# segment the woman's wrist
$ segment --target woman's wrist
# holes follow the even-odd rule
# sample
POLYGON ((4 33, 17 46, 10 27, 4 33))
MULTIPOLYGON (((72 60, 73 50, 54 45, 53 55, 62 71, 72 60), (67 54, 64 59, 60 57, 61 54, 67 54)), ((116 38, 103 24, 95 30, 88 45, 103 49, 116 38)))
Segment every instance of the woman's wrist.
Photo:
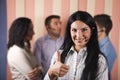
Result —
POLYGON ((54 72, 53 72, 49 70, 48 69, 48 73, 50 80, 57 80, 58 77, 55 75, 54 76, 54 72))

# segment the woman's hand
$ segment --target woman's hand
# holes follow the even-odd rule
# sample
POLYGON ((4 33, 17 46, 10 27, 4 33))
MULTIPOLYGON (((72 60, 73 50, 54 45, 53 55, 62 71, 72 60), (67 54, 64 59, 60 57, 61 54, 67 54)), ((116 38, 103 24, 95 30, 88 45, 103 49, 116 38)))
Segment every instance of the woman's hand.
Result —
POLYGON ((40 77, 41 74, 42 76, 42 71, 43 71, 41 67, 37 67, 33 68, 28 74, 28 76, 31 80, 35 80, 40 77))
POLYGON ((48 74, 51 79, 64 76, 68 71, 69 70, 69 66, 67 66, 67 65, 60 62, 60 57, 61 55, 59 51, 58 52, 58 60, 54 63, 56 64, 54 64, 49 68, 48 73, 48 74))

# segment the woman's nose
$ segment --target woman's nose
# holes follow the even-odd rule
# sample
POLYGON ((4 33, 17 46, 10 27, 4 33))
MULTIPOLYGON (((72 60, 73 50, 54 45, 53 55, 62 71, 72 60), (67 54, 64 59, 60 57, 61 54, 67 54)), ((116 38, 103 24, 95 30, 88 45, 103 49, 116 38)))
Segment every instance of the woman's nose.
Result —
POLYGON ((83 33, 80 31, 78 31, 76 35, 77 35, 78 38, 83 38, 83 33))

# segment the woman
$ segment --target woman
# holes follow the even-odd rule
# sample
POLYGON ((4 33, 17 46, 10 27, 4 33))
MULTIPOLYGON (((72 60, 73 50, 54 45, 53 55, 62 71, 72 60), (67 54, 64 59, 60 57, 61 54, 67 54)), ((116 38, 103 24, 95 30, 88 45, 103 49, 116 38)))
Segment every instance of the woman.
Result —
POLYGON ((38 62, 34 56, 32 54, 30 50, 30 40, 31 40, 33 35, 34 35, 33 25, 31 20, 29 18, 23 17, 19 17, 21 18, 17 18, 12 24, 9 30, 9 34, 8 49, 8 53, 7 57, 9 66, 10 66, 10 70, 12 75, 12 80, 38 80, 38 79, 40 80, 42 75, 42 68, 38 63, 38 62))
POLYGON ((65 36, 64 42, 59 51, 57 51, 54 55, 52 59, 51 65, 48 71, 48 72, 45 77, 44 80, 78 80, 108 80, 108 68, 106 59, 101 52, 98 45, 97 34, 97 28, 95 23, 94 20, 90 14, 84 11, 78 11, 74 13, 73 13, 70 17, 67 24, 65 36))

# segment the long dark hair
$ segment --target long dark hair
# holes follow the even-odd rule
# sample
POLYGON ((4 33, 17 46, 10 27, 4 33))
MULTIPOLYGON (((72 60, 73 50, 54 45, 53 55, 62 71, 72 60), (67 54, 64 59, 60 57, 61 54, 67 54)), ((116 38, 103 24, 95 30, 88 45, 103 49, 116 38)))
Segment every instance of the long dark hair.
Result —
MULTIPOLYGON (((13 22, 9 30, 9 38, 8 45, 8 49, 15 44, 20 47, 23 48, 24 46, 24 39, 28 31, 30 24, 31 23, 32 23, 31 19, 30 19, 26 17, 20 17, 15 20, 13 22)), ((28 40, 27 42, 30 48, 30 43, 28 40)))
POLYGON ((85 67, 82 74, 81 80, 95 80, 97 71, 98 71, 98 56, 100 52, 100 50, 98 44, 97 29, 96 25, 94 20, 90 14, 84 11, 78 11, 74 13, 69 17, 69 19, 66 27, 66 31, 64 40, 63 44, 60 49, 64 50, 63 51, 61 55, 61 62, 65 63, 64 62, 68 52, 72 46, 73 45, 74 45, 73 41, 72 40, 70 32, 71 26, 71 25, 74 21, 79 20, 85 23, 86 24, 90 27, 92 34, 91 32, 91 37, 86 46, 87 48, 87 52, 88 54, 85 61, 85 67))

